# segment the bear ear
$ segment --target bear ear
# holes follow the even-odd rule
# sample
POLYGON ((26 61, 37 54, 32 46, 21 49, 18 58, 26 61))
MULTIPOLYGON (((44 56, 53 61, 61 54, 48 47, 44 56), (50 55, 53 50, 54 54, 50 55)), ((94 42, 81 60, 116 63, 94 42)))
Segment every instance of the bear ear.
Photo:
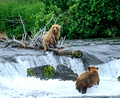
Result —
POLYGON ((88 67, 87 68, 90 72, 90 67, 88 67))
POLYGON ((63 26, 59 26, 61 32, 62 27, 63 26))
POLYGON ((100 68, 96 67, 98 71, 98 69, 100 68))
POLYGON ((52 29, 56 26, 52 25, 51 29, 52 29))

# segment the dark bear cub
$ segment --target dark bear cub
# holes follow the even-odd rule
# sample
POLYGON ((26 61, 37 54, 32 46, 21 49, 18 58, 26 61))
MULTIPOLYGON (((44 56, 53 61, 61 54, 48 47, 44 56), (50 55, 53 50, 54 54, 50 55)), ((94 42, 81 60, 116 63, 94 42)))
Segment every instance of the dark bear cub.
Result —
POLYGON ((98 67, 88 67, 88 70, 90 71, 82 73, 76 80, 76 89, 83 94, 85 94, 87 90, 87 88, 91 87, 96 84, 99 85, 99 80, 100 82, 98 71, 98 67))

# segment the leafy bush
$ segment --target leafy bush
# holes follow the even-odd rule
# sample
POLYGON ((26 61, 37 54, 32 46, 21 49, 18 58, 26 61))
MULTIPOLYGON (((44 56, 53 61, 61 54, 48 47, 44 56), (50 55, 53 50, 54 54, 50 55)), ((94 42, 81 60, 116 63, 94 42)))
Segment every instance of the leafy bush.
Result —
POLYGON ((82 0, 77 0, 76 4, 75 4, 69 8, 68 13, 69 11, 69 15, 67 24, 69 25, 68 32, 69 32, 67 36, 69 39, 74 38, 82 38, 99 37, 112 37, 113 35, 116 36, 120 36, 117 31, 120 31, 118 30, 120 26, 119 24, 120 18, 118 17, 120 12, 119 5, 119 0, 114 1, 113 0, 82 0), (112 1, 114 2, 112 3, 111 3, 112 1))
MULTIPOLYGON (((120 23, 119 25, 120 19, 120 4, 119 0, 114 0, 116 1, 110 0, 55 0, 6 0, 1 0, 0 3, 0 32, 6 30, 9 37, 12 35, 16 36, 18 39, 22 35, 23 31, 22 25, 19 20, 19 14, 18 16, 19 12, 24 22, 26 29, 27 32, 33 31, 35 27, 36 32, 37 31, 41 28, 42 28, 48 23, 54 13, 55 14, 54 21, 57 17, 57 16, 65 12, 67 12, 66 14, 62 16, 58 19, 57 24, 61 25, 63 27, 61 32, 61 36, 67 36, 67 38, 72 39, 86 38, 103 37, 119 37, 120 35, 120 23), (13 22, 7 21, 9 20, 14 20, 13 22)), ((47 30, 49 30, 54 22, 53 20, 47 27, 47 30)))

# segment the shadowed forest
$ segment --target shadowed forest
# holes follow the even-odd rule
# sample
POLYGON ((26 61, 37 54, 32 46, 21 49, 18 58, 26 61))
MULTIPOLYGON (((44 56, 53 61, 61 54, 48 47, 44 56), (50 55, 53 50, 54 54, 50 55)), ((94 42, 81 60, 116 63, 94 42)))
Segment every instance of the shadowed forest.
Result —
POLYGON ((56 23, 62 26, 61 36, 66 36, 67 39, 75 39, 92 38, 96 38, 115 37, 120 37, 120 1, 118 0, 0 0, 0 32, 6 32, 6 33, 9 38, 13 35, 17 38, 21 38, 22 34, 24 33, 22 24, 21 23, 20 19, 19 14, 21 15, 27 32, 28 32, 28 34, 32 35, 41 28, 45 28, 44 27, 50 20, 53 14, 55 14, 54 18, 53 19, 49 25, 47 26, 47 30, 49 30, 56 19, 61 14, 56 23))

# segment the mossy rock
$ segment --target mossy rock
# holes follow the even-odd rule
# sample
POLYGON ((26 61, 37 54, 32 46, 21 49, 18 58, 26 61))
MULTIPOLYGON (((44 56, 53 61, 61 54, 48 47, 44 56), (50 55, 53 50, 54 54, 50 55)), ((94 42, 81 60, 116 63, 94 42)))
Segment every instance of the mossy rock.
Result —
POLYGON ((71 54, 72 59, 74 57, 78 58, 82 57, 82 53, 83 55, 82 51, 78 50, 77 50, 72 53, 71 54))
POLYGON ((51 65, 46 65, 48 66, 43 67, 43 73, 46 79, 47 78, 52 78, 54 74, 55 70, 51 65))
POLYGON ((120 76, 116 79, 118 79, 119 82, 120 80, 120 76))
POLYGON ((27 69, 27 75, 30 76, 34 76, 35 75, 35 71, 34 71, 31 69, 27 69))
POLYGON ((55 69, 50 65, 43 65, 45 66, 41 66, 32 68, 28 68, 27 71, 27 76, 33 76, 37 78, 44 79, 49 79, 53 77, 54 75, 55 69))
POLYGON ((43 65, 45 66, 41 66, 32 68, 28 68, 27 71, 27 76, 31 76, 42 79, 46 79, 44 80, 52 78, 52 79, 56 79, 65 80, 63 81, 67 80, 71 80, 76 81, 76 80, 78 76, 78 74, 74 73, 75 72, 66 66, 64 65, 58 65, 56 70, 50 65, 43 65))
POLYGON ((57 67, 53 78, 56 79, 60 79, 66 81, 64 80, 69 80, 76 81, 76 80, 78 76, 78 74, 74 73, 75 72, 66 66, 64 65, 58 65, 57 67))

